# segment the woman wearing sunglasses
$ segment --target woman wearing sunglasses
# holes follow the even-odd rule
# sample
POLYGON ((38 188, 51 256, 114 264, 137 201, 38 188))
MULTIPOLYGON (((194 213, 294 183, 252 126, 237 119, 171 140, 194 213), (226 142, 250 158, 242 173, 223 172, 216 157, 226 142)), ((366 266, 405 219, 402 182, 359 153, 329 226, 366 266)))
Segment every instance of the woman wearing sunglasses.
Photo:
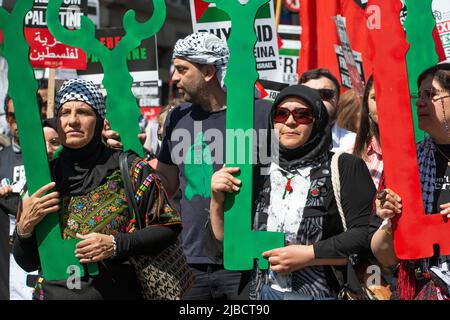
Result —
MULTIPOLYGON (((261 231, 273 231, 285 233, 285 247, 278 248, 262 253, 270 264, 270 270, 255 270, 251 286, 250 297, 265 300, 295 300, 336 299, 339 292, 339 285, 331 266, 345 266, 349 256, 367 250, 368 221, 375 190, 365 163, 351 154, 342 154, 338 161, 340 197, 344 218, 340 215, 334 193, 331 175, 330 131, 327 111, 317 91, 301 85, 295 85, 282 90, 272 106, 270 124, 277 136, 279 155, 273 158, 268 175, 254 178, 254 229, 261 231), (343 219, 348 230, 344 232, 343 219)), ((212 181, 211 222, 212 231, 217 240, 222 241, 224 236, 223 221, 223 204, 226 193, 238 192, 242 182, 232 176, 240 169, 225 167, 213 175, 212 181)))

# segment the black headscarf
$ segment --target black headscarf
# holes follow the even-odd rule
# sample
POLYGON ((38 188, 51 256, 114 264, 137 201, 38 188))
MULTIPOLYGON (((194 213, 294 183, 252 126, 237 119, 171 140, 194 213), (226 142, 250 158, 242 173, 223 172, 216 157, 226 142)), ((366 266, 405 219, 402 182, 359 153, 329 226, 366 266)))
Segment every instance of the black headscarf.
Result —
POLYGON ((270 127, 274 128, 273 116, 277 107, 287 98, 294 97, 302 100, 311 108, 315 120, 313 126, 310 137, 304 145, 294 149, 287 149, 280 145, 276 144, 272 146, 272 151, 276 158, 278 152, 273 148, 279 148, 278 158, 276 160, 283 169, 287 169, 312 162, 316 160, 325 154, 330 150, 331 142, 331 129, 329 123, 329 119, 327 111, 317 91, 308 87, 301 85, 293 85, 282 90, 273 103, 270 120, 270 127))
POLYGON ((70 80, 58 93, 56 110, 59 112, 63 104, 68 101, 82 101, 92 107, 96 115, 96 122, 94 135, 90 142, 82 148, 78 149, 72 149, 64 146, 58 158, 54 159, 51 163, 51 172, 56 185, 57 190, 63 195, 70 195, 74 196, 86 194, 101 185, 109 175, 119 168, 119 157, 120 151, 113 150, 106 147, 102 141, 102 134, 104 119, 104 114, 100 108, 105 103, 99 97, 98 93, 91 90, 98 90, 90 86, 83 85, 83 82, 70 80), (72 98, 65 101, 60 97, 67 96, 68 92, 72 98), (96 99, 89 99, 95 94, 96 99))

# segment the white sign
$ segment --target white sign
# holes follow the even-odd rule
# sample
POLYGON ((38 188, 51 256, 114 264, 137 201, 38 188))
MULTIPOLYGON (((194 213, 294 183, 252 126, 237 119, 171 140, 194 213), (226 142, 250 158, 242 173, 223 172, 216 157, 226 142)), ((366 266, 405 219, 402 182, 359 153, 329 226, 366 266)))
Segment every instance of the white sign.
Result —
POLYGON ((441 40, 447 59, 450 59, 450 0, 434 0, 432 5, 433 11, 434 16, 436 20, 438 31, 440 35, 441 40))
POLYGON ((100 26, 100 11, 99 0, 88 0, 88 16, 94 23, 99 29, 100 26))
POLYGON ((300 39, 301 31, 301 26, 289 25, 279 25, 278 30, 278 34, 282 41, 282 45, 279 51, 280 67, 280 72, 282 76, 282 82, 286 83, 291 85, 298 84, 298 70, 299 56, 301 48, 301 43, 300 39))
MULTIPOLYGON (((270 2, 259 10, 258 15, 255 21, 255 29, 257 36, 257 42, 254 50, 256 59, 257 67, 260 79, 281 82, 281 75, 278 70, 279 61, 278 46, 275 24, 275 18, 273 7, 273 0, 270 0, 270 2)), ((190 0, 192 22, 194 32, 205 31, 209 32, 226 41, 230 34, 231 30, 231 22, 228 16, 223 11, 218 9, 214 4, 207 4, 202 0, 190 0)))

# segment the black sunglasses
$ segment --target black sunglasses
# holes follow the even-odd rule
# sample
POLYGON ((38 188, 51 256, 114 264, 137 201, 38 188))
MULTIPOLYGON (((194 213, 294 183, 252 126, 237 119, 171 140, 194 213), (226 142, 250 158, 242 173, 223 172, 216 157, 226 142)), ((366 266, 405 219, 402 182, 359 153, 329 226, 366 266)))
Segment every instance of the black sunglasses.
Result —
POLYGON ((311 109, 307 108, 300 108, 292 110, 292 111, 288 109, 284 108, 279 108, 275 110, 274 117, 274 121, 277 123, 284 123, 289 119, 290 115, 292 115, 297 125, 304 124, 310 124, 313 122, 314 118, 313 114, 311 109))
POLYGON ((334 99, 336 94, 336 91, 332 89, 317 89, 318 92, 320 96, 323 101, 329 101, 334 99))

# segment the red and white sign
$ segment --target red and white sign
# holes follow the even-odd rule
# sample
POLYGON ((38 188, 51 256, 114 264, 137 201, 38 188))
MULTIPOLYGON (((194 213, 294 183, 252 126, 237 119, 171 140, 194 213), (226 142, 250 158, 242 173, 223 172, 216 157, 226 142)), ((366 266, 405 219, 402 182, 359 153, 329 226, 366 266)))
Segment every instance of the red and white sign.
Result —
POLYGON ((299 12, 300 10, 300 0, 285 0, 285 4, 289 11, 294 12, 299 12))
MULTIPOLYGON (((33 8, 25 17, 25 36, 30 46, 30 54, 29 56, 31 64, 34 68, 50 68, 73 69, 85 70, 87 65, 87 55, 80 49, 66 45, 56 40, 48 29, 46 19, 47 1, 41 0, 35 0, 33 8)), ((87 15, 87 0, 65 0, 63 5, 60 10, 60 19, 63 26, 69 29, 75 29, 80 27, 82 15, 87 15)))
POLYGON ((85 70, 87 65, 87 56, 81 49, 65 45, 55 39, 47 28, 25 28, 25 36, 30 46, 30 54, 29 56, 31 64, 34 68, 52 68, 75 69, 85 70))
POLYGON ((156 120, 156 119, 162 108, 160 107, 141 107, 140 109, 142 114, 146 119, 147 121, 156 120))
POLYGON ((450 2, 447 0, 433 0, 433 13, 435 17, 437 25, 437 29, 440 37, 445 57, 441 57, 440 61, 441 60, 450 59, 450 2))

